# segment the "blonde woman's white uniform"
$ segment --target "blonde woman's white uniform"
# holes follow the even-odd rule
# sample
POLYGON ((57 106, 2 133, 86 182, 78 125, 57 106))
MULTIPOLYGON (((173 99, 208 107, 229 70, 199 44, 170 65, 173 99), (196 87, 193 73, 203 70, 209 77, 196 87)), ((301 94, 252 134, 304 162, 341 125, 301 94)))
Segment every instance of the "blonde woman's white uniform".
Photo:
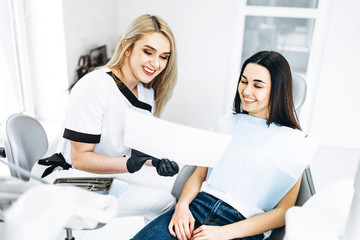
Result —
MULTIPOLYGON (((71 157, 71 146, 70 141, 95 144, 94 153, 100 154, 110 157, 121 157, 130 155, 130 149, 124 145, 124 129, 125 113, 127 108, 133 109, 140 112, 148 114, 152 114, 154 103, 154 93, 153 89, 145 88, 141 82, 137 83, 138 99, 124 84, 119 88, 114 79, 116 78, 109 69, 105 67, 94 71, 84 76, 74 87, 71 92, 67 112, 64 123, 64 127, 63 138, 60 142, 59 149, 63 155, 67 163, 72 164, 71 157)), ((175 198, 170 194, 171 184, 174 178, 167 178, 167 181, 163 181, 163 177, 158 175, 153 167, 144 166, 141 170, 133 174, 128 173, 112 174, 117 179, 125 181, 129 184, 129 190, 119 198, 118 211, 118 216, 145 216, 149 221, 172 208, 175 204, 175 198)), ((63 174, 68 177, 71 170, 67 170, 55 171, 46 178, 53 180, 54 176, 59 177, 63 174)), ((92 175, 86 172, 81 176, 92 175)), ((74 174, 79 174, 80 170, 76 170, 74 174)), ((39 167, 44 170, 44 165, 39 167)))

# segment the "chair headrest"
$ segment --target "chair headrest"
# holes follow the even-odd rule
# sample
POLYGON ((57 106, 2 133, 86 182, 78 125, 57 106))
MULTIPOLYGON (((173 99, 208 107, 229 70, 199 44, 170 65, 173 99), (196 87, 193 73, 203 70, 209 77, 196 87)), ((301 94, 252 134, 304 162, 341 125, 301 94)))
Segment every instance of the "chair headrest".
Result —
POLYGON ((305 79, 300 75, 295 73, 292 74, 293 84, 293 97, 295 109, 296 112, 297 110, 297 113, 305 101, 306 97, 307 87, 305 79))

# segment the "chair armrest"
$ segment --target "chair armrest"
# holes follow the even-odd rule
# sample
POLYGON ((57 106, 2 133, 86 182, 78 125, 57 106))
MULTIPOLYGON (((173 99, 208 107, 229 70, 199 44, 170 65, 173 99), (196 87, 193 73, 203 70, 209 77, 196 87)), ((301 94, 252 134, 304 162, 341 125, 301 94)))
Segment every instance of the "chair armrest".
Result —
POLYGON ((171 192, 174 197, 178 200, 182 191, 183 187, 187 180, 192 174, 196 168, 195 166, 185 165, 181 170, 178 175, 175 181, 171 192))

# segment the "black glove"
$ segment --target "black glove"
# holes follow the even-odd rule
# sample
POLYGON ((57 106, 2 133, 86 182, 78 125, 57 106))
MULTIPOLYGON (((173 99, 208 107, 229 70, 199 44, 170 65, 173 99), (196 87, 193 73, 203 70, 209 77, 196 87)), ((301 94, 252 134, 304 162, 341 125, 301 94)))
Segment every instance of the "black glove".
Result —
POLYGON ((169 159, 161 159, 153 158, 152 160, 152 164, 156 169, 159 175, 164 176, 172 176, 178 173, 179 172, 179 168, 178 164, 174 161, 170 161, 169 159))
POLYGON ((153 158, 153 157, 141 152, 134 149, 131 150, 131 155, 126 164, 127 168, 129 173, 133 173, 139 170, 140 170, 147 160, 152 160, 153 158))

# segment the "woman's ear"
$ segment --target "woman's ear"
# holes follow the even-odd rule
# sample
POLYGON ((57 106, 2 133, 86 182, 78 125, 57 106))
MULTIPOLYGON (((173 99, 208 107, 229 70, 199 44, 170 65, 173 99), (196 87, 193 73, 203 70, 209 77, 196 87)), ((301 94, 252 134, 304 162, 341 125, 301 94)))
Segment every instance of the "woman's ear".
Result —
MULTIPOLYGON (((130 55, 130 48, 128 48, 125 52, 125 56, 129 57, 130 55)), ((126 39, 125 39, 123 41, 122 39, 121 45, 123 49, 125 45, 126 45, 127 41, 126 39)))

